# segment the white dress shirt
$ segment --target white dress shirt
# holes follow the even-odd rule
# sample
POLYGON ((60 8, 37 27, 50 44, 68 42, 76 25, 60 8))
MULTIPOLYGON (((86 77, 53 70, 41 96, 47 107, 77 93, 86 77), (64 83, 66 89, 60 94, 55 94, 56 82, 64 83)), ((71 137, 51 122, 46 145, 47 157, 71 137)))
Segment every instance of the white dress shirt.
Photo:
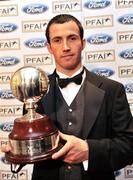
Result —
MULTIPOLYGON (((65 100, 68 105, 69 106, 70 106, 76 96, 79 91, 79 90, 81 87, 84 81, 86 76, 86 72, 84 70, 82 81, 80 85, 77 85, 77 84, 73 82, 69 83, 66 87, 61 89, 60 87, 59 87, 62 94, 65 100)), ((60 78, 71 78, 80 73, 83 69, 83 67, 82 67, 70 77, 58 71, 56 71, 60 78)), ((83 162, 84 170, 86 171, 88 168, 88 160, 84 161, 83 162)))
MULTIPOLYGON (((85 71, 83 74, 83 78, 81 83, 82 84, 78 85, 77 84, 73 82, 69 83, 66 87, 61 89, 60 87, 60 90, 65 100, 69 107, 70 105, 76 96, 80 88, 84 81, 85 77, 85 71)), ((80 73, 83 69, 83 67, 81 67, 78 71, 71 76, 71 77, 66 75, 62 73, 57 71, 57 75, 58 74, 60 78, 71 78, 80 73)))

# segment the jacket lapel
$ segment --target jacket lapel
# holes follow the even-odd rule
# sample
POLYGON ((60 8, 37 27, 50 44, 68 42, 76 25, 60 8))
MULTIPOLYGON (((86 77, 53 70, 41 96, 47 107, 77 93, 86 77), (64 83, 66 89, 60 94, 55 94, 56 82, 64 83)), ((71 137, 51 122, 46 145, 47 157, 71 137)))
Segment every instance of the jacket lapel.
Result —
POLYGON ((85 82, 85 103, 84 120, 83 127, 82 138, 85 139, 86 139, 90 132, 95 122, 100 109, 102 103, 104 98, 105 91, 99 88, 101 86, 102 82, 96 80, 96 75, 94 79, 90 72, 87 71, 87 76, 85 82))
POLYGON ((54 121, 56 121, 56 112, 55 114, 56 110, 56 109, 55 105, 56 107, 55 99, 56 101, 55 92, 55 88, 56 84, 54 83, 56 83, 55 74, 53 74, 49 76, 49 81, 50 79, 49 84, 49 88, 48 92, 44 98, 42 100, 43 108, 46 114, 47 115, 54 121))

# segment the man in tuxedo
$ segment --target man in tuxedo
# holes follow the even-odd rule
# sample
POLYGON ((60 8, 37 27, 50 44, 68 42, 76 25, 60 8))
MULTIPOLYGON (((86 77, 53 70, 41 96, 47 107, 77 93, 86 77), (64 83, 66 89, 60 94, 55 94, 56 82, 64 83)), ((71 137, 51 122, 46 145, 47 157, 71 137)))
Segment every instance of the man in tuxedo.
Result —
POLYGON ((124 167, 133 163, 133 120, 123 85, 120 83, 94 74, 90 72, 82 65, 81 54, 86 42, 84 38, 83 28, 80 22, 73 16, 66 14, 62 14, 54 17, 49 22, 46 30, 47 46, 50 53, 54 56, 56 68, 53 74, 49 75, 49 82, 50 84, 48 93, 38 102, 37 112, 48 115, 55 124, 59 130, 59 136, 65 143, 61 149, 53 154, 51 159, 35 163, 32 176, 32 180, 115 180, 114 172, 124 167))
POLYGON ((47 94, 38 104, 38 112, 47 114, 54 122, 60 131, 60 138, 66 142, 64 146, 57 152, 52 155, 52 160, 48 160, 34 164, 32 180, 102 180, 115 180, 114 173, 113 172, 133 163, 133 118, 130 111, 123 85, 115 81, 102 77, 96 75, 90 72, 82 65, 81 58, 81 53, 85 46, 85 42, 83 28, 80 22, 74 17, 70 15, 62 14, 56 16, 50 20, 46 29, 47 45, 49 52, 54 56, 56 68, 53 74, 49 76, 50 84, 50 88, 47 94))

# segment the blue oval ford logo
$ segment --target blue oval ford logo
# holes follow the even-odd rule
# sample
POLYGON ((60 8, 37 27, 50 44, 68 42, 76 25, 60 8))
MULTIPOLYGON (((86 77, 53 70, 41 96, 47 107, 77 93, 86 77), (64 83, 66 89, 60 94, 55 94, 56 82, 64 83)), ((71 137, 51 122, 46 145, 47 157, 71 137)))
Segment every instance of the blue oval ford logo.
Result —
POLYGON ((2 155, 1 160, 4 164, 11 164, 6 160, 5 156, 3 156, 2 155))
POLYGON ((23 8, 22 10, 26 13, 29 14, 37 14, 44 13, 48 8, 46 5, 42 4, 30 4, 24 7, 23 8))
POLYGON ((111 1, 107 0, 94 0, 96 1, 92 0, 88 0, 84 5, 86 8, 91 9, 99 9, 108 7, 111 3, 111 1))
POLYGON ((10 23, 0 23, 0 33, 4 33, 11 32, 17 29, 17 25, 10 23))
POLYGON ((133 83, 129 83, 124 86, 125 88, 126 93, 133 93, 133 83))
POLYGON ((0 124, 0 129, 5 132, 11 132, 11 131, 13 128, 13 122, 7 122, 0 124))
POLYGON ((11 56, 7 57, 9 56, 5 57, 0 57, 0 66, 10 66, 18 64, 20 61, 19 59, 15 57, 9 57, 11 56))
POLYGON ((133 24, 133 14, 127 14, 125 15, 124 15, 118 18, 118 22, 120 22, 122 24, 128 25, 133 24))
POLYGON ((46 40, 42 38, 32 38, 34 39, 30 39, 25 42, 25 45, 30 48, 42 48, 46 46, 46 40))
POLYGON ((14 99, 15 97, 13 95, 11 90, 0 90, 0 98, 3 99, 14 99))
POLYGON ((133 49, 127 49, 119 53, 119 56, 124 59, 130 60, 133 59, 133 49))
POLYGON ((87 41, 91 44, 104 44, 109 42, 113 39, 112 36, 111 36, 107 34, 96 34, 94 35, 93 35, 87 38, 87 41))
POLYGON ((103 68, 96 68, 92 70, 91 71, 96 74, 101 76, 108 77, 112 76, 114 73, 115 72, 111 69, 103 68))
POLYGON ((117 177, 121 175, 121 170, 118 170, 114 172, 115 176, 116 177, 117 177))

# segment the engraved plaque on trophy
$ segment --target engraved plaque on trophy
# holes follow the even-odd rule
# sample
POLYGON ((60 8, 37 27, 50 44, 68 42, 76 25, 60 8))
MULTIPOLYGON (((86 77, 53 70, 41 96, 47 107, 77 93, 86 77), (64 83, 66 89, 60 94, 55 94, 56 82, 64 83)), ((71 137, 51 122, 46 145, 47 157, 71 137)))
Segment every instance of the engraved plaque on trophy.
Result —
POLYGON ((49 87, 49 83, 48 76, 41 69, 29 66, 25 66, 17 70, 13 75, 11 79, 11 89, 14 96, 19 100, 24 103, 27 113, 21 117, 14 120, 14 125, 12 130, 9 136, 9 143, 11 147, 11 151, 6 154, 6 159, 10 162, 14 164, 20 164, 33 163, 39 161, 45 160, 50 158, 53 153, 59 150, 63 146, 60 142, 58 129, 55 126, 48 116, 44 114, 42 115, 37 113, 36 110, 37 103, 47 92, 49 87))

